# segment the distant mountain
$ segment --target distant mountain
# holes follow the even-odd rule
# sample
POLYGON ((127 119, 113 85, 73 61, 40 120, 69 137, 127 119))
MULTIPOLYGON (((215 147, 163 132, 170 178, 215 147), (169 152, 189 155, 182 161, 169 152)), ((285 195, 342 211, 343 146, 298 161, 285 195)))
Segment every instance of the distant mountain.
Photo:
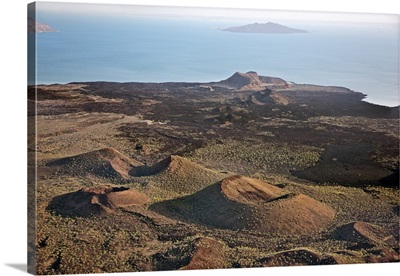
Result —
POLYGON ((28 23, 27 30, 28 28, 28 33, 35 33, 52 32, 56 32, 58 31, 54 29, 48 25, 38 22, 33 19, 29 17, 28 18, 28 23))
POLYGON ((224 29, 221 30, 226 31, 233 32, 246 33, 263 33, 280 34, 301 33, 308 33, 308 31, 299 29, 292 28, 282 25, 275 23, 270 22, 266 23, 256 23, 240 26, 232 27, 224 29))
POLYGON ((218 82, 208 83, 213 87, 220 87, 237 90, 244 91, 249 90, 263 90, 266 88, 288 88, 288 83, 284 80, 280 78, 263 76, 258 75, 257 72, 250 71, 246 73, 238 72, 234 73, 232 76, 225 80, 218 82))

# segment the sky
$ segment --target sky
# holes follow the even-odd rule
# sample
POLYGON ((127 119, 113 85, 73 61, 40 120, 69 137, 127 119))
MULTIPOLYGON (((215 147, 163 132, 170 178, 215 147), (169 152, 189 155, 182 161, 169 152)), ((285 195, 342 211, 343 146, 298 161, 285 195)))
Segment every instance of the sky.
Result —
POLYGON ((244 8, 246 9, 224 8, 213 8, 201 7, 196 9, 185 7, 158 6, 160 7, 141 5, 113 4, 101 4, 93 5, 86 3, 75 3, 37 2, 38 10, 46 12, 57 11, 80 13, 85 14, 93 14, 105 16, 141 16, 139 15, 148 16, 183 17, 197 17, 202 18, 229 19, 258 20, 262 21, 267 17, 270 19, 312 21, 346 24, 350 22, 367 23, 371 22, 380 23, 399 23, 399 16, 396 14, 386 13, 382 14, 370 13, 348 12, 314 12, 310 14, 310 12, 258 9, 244 8))

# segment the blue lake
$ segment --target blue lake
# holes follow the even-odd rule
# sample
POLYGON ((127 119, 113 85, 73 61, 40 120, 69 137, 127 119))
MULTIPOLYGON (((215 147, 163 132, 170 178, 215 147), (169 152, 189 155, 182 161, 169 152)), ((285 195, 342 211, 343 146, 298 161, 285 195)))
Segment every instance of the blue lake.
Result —
POLYGON ((397 25, 381 24, 359 25, 348 25, 308 23, 293 24, 289 27, 305 29, 310 33, 288 34, 255 34, 226 32, 217 29, 253 23, 240 21, 206 20, 182 18, 140 17, 126 17, 104 18, 88 15, 76 15, 64 13, 38 13, 36 19, 60 31, 55 33, 37 33, 37 83, 42 84, 93 81, 140 82, 168 82, 172 81, 199 82, 219 81, 227 78, 235 72, 257 71, 260 75, 275 76, 298 83, 342 86, 367 94, 367 101, 379 104, 391 106, 399 105, 399 30, 397 25))

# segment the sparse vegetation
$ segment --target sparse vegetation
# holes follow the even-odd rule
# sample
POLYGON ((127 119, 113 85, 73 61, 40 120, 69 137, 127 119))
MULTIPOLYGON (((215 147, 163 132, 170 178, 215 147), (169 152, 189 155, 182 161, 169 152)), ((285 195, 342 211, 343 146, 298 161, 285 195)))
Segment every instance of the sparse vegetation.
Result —
MULTIPOLYGON (((360 101, 360 95, 332 87, 302 86, 280 87, 272 91, 231 91, 221 87, 203 88, 199 84, 181 83, 152 84, 128 83, 100 83, 40 86, 38 90, 37 148, 33 140, 29 141, 29 153, 38 155, 37 208, 37 232, 34 240, 37 256, 37 274, 62 274, 189 269, 222 268, 399 261, 399 218, 400 194, 398 184, 398 113, 393 109, 371 105, 360 101), (299 178, 297 172, 305 170, 317 172, 319 182, 309 178, 299 178), (96 205, 107 207, 104 212, 83 212, 96 205), (221 188, 222 179, 232 180, 229 187, 221 188), (133 191, 112 196, 108 188, 114 191, 133 191), (358 235, 346 235, 348 228, 358 235), (339 97, 335 88, 345 93, 339 97)), ((34 89, 30 89, 28 94, 31 100, 34 89)))
POLYGON ((294 169, 304 168, 315 165, 319 158, 322 150, 316 147, 311 146, 274 142, 259 143, 255 142, 232 140, 227 139, 222 143, 213 143, 201 148, 197 149, 190 157, 194 160, 207 164, 212 164, 217 166, 223 168, 224 163, 229 162, 237 164, 242 166, 247 167, 271 170, 294 169))

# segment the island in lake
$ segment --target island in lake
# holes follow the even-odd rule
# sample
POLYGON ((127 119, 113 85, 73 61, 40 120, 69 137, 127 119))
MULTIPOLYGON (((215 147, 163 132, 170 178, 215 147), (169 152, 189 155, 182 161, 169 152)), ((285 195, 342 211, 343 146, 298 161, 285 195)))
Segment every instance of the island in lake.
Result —
POLYGON ((30 190, 30 212, 35 215, 37 232, 31 230, 30 256, 36 257, 35 274, 72 274, 277 266, 399 262, 399 107, 387 107, 364 102, 365 94, 342 87, 292 83, 277 77, 263 76, 251 71, 246 73, 238 72, 223 80, 204 83, 171 82, 165 83, 145 83, 89 82, 28 86, 29 141, 28 145, 30 182, 35 188, 30 190))
POLYGON ((221 30, 231 32, 246 33, 261 33, 280 34, 301 33, 308 33, 308 31, 300 29, 291 28, 286 26, 271 22, 267 22, 269 23, 256 23, 240 26, 232 27, 224 29, 221 30))

